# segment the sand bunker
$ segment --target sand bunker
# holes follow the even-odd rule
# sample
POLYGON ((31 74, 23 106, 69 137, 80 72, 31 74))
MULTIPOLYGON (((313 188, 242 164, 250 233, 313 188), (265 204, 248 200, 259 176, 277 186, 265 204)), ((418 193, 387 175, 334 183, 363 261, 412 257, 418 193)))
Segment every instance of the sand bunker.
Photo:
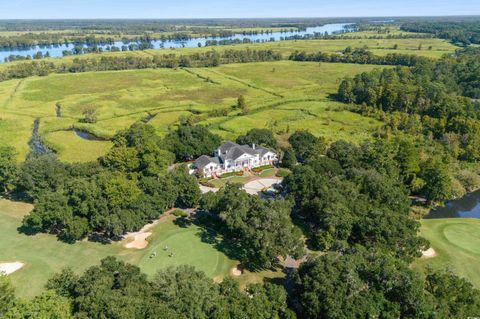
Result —
POLYGON ((0 274, 4 274, 8 275, 13 273, 20 269, 24 266, 24 263, 20 262, 13 262, 9 263, 0 263, 0 274))
POLYGON ((422 252, 423 257, 426 258, 432 258, 436 256, 437 255, 435 250, 432 248, 430 248, 422 252))
POLYGON ((140 230, 138 232, 128 233, 124 236, 124 241, 127 241, 124 245, 125 248, 134 249, 143 249, 147 247, 149 243, 146 239, 153 234, 149 231, 158 224, 162 218, 169 216, 175 209, 171 209, 163 214, 160 218, 151 223, 146 225, 140 230))
POLYGON ((124 237, 124 241, 128 242, 124 246, 125 248, 134 249, 143 249, 147 247, 149 243, 146 239, 152 235, 151 229, 159 223, 160 219, 170 214, 170 212, 167 212, 158 219, 151 223, 144 226, 140 231, 131 233, 127 233, 124 237))
POLYGON ((148 242, 146 239, 153 233, 149 232, 141 232, 143 233, 137 232, 139 233, 133 233, 126 236, 126 237, 129 236, 129 238, 133 238, 133 241, 129 242, 123 246, 126 248, 133 249, 143 249, 147 247, 148 246, 148 242))
POLYGON ((237 277, 241 276, 242 274, 242 270, 237 267, 235 267, 231 269, 231 272, 232 276, 237 277))

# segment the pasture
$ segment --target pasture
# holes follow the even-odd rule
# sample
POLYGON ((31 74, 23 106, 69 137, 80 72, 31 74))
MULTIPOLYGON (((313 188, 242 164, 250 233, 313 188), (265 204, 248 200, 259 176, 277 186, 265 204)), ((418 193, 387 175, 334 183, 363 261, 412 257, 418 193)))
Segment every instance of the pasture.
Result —
POLYGON ((443 269, 448 268, 454 271, 458 275, 465 278, 471 282, 476 288, 480 288, 480 274, 478 270, 480 266, 480 220, 476 219, 469 219, 451 218, 449 219, 429 219, 421 221, 420 235, 430 241, 432 247, 435 251, 437 255, 432 258, 421 258, 416 260, 413 265, 413 268, 421 271, 428 267, 432 267, 435 269, 443 269))
MULTIPOLYGON (((217 249, 210 235, 210 242, 204 238, 205 234, 201 228, 191 224, 185 225, 177 223, 173 216, 167 216, 151 229, 152 235, 147 239, 150 243, 144 250, 127 249, 123 247, 126 242, 117 242, 110 244, 104 244, 85 241, 69 244, 58 241, 54 235, 46 234, 27 235, 18 231, 22 218, 32 209, 31 205, 22 203, 0 200, 0 263, 21 262, 25 264, 23 268, 10 275, 18 295, 22 297, 29 298, 36 296, 43 290, 46 282, 55 272, 59 272, 63 267, 70 267, 79 274, 89 267, 98 264, 100 260, 108 256, 115 256, 140 267, 142 271, 152 276, 160 269, 170 266, 187 264, 205 272, 210 277, 220 281, 237 263, 226 256, 221 250, 217 249), (151 253, 155 251, 159 254, 154 258, 150 258, 151 253), (163 250, 165 246, 169 247, 168 253, 163 250), (174 253, 170 258, 169 251, 174 253)), ((237 278, 243 282, 250 279, 241 277, 237 278)))
POLYGON ((233 139, 252 128, 270 128, 280 135, 290 133, 297 129, 309 129, 313 134, 325 136, 329 140, 345 139, 357 142, 367 138, 380 126, 379 122, 348 111, 346 105, 330 100, 329 95, 335 93, 342 78, 373 69, 379 66, 349 64, 279 61, 271 62, 223 65, 215 68, 173 69, 157 69, 61 74, 7 81, 0 84, 0 144, 12 145, 18 150, 20 160, 26 157, 34 119, 40 119, 40 135, 45 144, 57 151, 60 159, 69 162, 94 160, 105 153, 110 147, 110 142, 85 140, 76 135, 71 129, 78 128, 107 139, 136 122, 148 118, 160 135, 164 135, 178 124, 180 117, 193 116, 199 124, 203 124, 226 139, 233 139), (239 110, 231 110, 240 94, 245 96, 249 112, 242 115, 239 110), (92 124, 82 123, 85 108, 93 108, 98 121, 92 124), (56 117, 56 103, 61 103, 61 117, 56 117))

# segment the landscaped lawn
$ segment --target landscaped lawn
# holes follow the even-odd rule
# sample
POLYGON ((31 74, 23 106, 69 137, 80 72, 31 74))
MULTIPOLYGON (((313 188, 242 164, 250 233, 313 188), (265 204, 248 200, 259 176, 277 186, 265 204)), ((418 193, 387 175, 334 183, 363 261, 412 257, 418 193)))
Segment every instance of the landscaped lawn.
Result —
POLYGON ((275 168, 269 168, 271 169, 266 169, 257 174, 256 175, 263 178, 271 177, 275 176, 275 175, 277 171, 275 168))
POLYGON ((431 245, 437 253, 436 257, 427 259, 423 258, 416 260, 413 264, 413 269, 422 270, 429 266, 436 268, 449 268, 459 275, 467 279, 478 288, 480 288, 480 220, 476 219, 468 219, 453 218, 449 219, 434 219, 422 220, 421 225, 420 235, 430 241, 431 245))
POLYGON ((107 245, 85 241, 69 244, 58 241, 54 235, 42 234, 30 236, 18 232, 18 228, 21 224, 21 218, 33 208, 28 204, 0 200, 0 263, 20 261, 26 264, 23 268, 10 275, 19 296, 30 298, 41 293, 48 278, 65 267, 70 267, 75 271, 80 273, 90 266, 97 264, 104 258, 108 256, 115 256, 130 263, 140 266, 141 270, 150 275, 154 275, 157 270, 170 266, 175 266, 184 264, 191 265, 204 272, 212 278, 220 279, 227 275, 236 262, 228 258, 211 243, 206 242, 202 237, 202 229, 194 225, 182 226, 175 223, 175 218, 170 216, 161 221, 151 230, 153 234, 147 239, 152 242, 145 250, 125 249, 122 242, 112 243, 107 245), (163 248, 167 245, 175 255, 170 258, 163 248), (153 259, 148 258, 153 251, 157 251, 157 257, 153 259))
POLYGON ((244 184, 251 178, 248 176, 234 176, 230 177, 217 179, 213 179, 209 181, 211 184, 215 185, 216 188, 220 188, 224 186, 228 183, 235 183, 244 184))

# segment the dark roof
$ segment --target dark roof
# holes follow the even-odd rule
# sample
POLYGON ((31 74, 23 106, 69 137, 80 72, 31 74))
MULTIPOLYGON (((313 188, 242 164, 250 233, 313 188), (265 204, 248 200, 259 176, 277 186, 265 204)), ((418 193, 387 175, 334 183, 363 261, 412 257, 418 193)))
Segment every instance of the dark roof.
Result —
POLYGON ((228 141, 220 146, 221 155, 224 159, 233 160, 237 159, 241 156, 246 153, 253 156, 257 154, 262 156, 268 152, 274 152, 264 147, 257 147, 254 149, 248 145, 239 145, 230 141, 228 141))
POLYGON ((266 153, 270 152, 275 153, 269 149, 262 147, 258 147, 254 150, 256 150, 260 156, 264 156, 266 153))
POLYGON ((241 156, 246 153, 251 155, 255 155, 252 151, 252 149, 249 150, 248 147, 242 146, 237 145, 228 150, 224 156, 225 159, 235 160, 241 156))
POLYGON ((219 147, 220 152, 223 154, 230 150, 233 147, 240 146, 234 142, 228 141, 224 143, 219 147))
POLYGON ((219 164, 220 163, 218 158, 216 157, 211 157, 204 155, 203 155, 197 159, 194 164, 197 168, 202 168, 211 163, 219 164))
POLYGON ((245 153, 254 156, 258 154, 263 157, 267 152, 275 152, 263 147, 257 147, 254 149, 248 145, 240 145, 231 141, 227 141, 221 145, 218 149, 220 152, 220 156, 212 157, 207 156, 203 155, 196 160, 194 164, 198 168, 203 168, 210 163, 214 163, 218 164, 222 163, 226 160, 236 160, 245 153))

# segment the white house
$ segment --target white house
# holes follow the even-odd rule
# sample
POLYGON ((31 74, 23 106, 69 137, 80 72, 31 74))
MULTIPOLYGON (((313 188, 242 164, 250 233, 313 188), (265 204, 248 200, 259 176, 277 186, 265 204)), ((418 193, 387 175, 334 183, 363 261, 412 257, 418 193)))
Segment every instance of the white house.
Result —
POLYGON ((256 147, 255 143, 251 147, 247 145, 241 145, 228 141, 220 146, 214 153, 212 157, 205 155, 198 158, 193 165, 193 167, 199 175, 205 177, 218 176, 229 172, 246 171, 256 167, 275 164, 278 160, 277 154, 272 150, 262 147, 256 147))

